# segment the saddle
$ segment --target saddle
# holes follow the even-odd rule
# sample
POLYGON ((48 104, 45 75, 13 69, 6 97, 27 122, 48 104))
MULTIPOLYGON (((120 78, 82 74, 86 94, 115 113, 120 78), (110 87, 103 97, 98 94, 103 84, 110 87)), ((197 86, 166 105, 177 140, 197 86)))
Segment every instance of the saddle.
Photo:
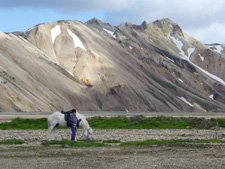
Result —
POLYGON ((61 113, 64 114, 64 118, 67 123, 67 127, 69 127, 69 119, 71 113, 72 113, 71 109, 70 111, 67 111, 61 110, 61 113))

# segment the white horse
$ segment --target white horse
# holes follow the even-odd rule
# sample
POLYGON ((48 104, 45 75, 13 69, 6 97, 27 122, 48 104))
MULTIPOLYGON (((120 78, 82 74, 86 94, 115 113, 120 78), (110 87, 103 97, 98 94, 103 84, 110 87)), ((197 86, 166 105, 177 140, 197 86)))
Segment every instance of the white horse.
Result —
MULTIPOLYGON (((61 114, 63 113, 56 111, 58 112, 55 112, 48 117, 48 140, 55 140, 55 132, 57 127, 59 126, 63 127, 67 127, 67 122, 66 122, 64 114, 61 114)), ((85 117, 81 114, 77 112, 76 113, 77 119, 79 120, 81 119, 80 125, 83 129, 83 136, 88 140, 94 139, 93 138, 90 134, 94 132, 93 131, 91 127, 89 125, 85 117)))

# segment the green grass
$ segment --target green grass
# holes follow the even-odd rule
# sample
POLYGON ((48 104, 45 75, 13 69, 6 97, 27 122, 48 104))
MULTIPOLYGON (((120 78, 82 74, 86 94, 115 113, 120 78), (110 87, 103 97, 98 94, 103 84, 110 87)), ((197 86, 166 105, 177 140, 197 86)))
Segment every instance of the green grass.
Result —
POLYGON ((64 146, 67 145, 71 147, 94 147, 92 146, 97 147, 108 146, 102 142, 94 141, 75 141, 63 140, 61 141, 43 141, 42 144, 44 146, 56 145, 60 145, 64 146))
POLYGON ((215 119, 213 118, 210 120, 217 122, 219 126, 220 127, 221 127, 225 128, 225 119, 219 118, 215 119))
POLYGON ((139 141, 127 142, 121 143, 120 146, 131 146, 148 145, 160 145, 173 144, 190 143, 225 143, 225 141, 219 140, 187 140, 189 139, 184 140, 180 139, 164 140, 156 140, 152 139, 150 140, 139 141))
POLYGON ((217 122, 215 121, 202 118, 196 118, 192 117, 186 118, 164 117, 165 116, 152 117, 146 118, 148 117, 142 116, 136 116, 128 118, 126 117, 121 116, 117 117, 110 117, 112 118, 99 117, 89 118, 89 124, 93 127, 91 128, 102 129, 188 129, 186 128, 193 129, 209 129, 212 127, 217 125, 217 122))
POLYGON ((8 139, 10 140, 6 140, 0 141, 0 145, 7 145, 18 144, 22 144, 25 142, 23 140, 13 139, 8 139))
POLYGON ((46 118, 34 119, 28 119, 16 118, 14 119, 10 122, 0 123, 0 129, 45 129, 49 128, 47 126, 47 120, 46 118))
POLYGON ((101 142, 105 143, 120 143, 122 141, 118 140, 105 140, 101 142))
MULTIPOLYGON (((110 118, 97 116, 98 117, 93 117, 88 119, 90 126, 94 129, 209 129, 217 126, 225 128, 225 119, 220 118, 216 119, 208 119, 191 117, 187 118, 182 117, 167 117, 163 116, 151 117, 146 117, 141 115, 139 116, 127 117, 123 116, 111 117, 110 118)), ((47 129, 47 120, 46 118, 36 119, 25 119, 18 118, 14 119, 10 122, 0 123, 0 129, 47 129)))

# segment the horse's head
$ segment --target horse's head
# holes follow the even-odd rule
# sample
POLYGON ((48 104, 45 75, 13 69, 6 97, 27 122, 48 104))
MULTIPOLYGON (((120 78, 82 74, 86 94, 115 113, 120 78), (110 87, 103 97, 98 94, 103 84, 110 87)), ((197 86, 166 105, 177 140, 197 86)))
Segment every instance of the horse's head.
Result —
POLYGON ((93 131, 91 127, 88 128, 88 133, 91 134, 93 133, 93 131))
POLYGON ((94 132, 93 131, 91 127, 90 126, 87 130, 87 140, 93 140, 94 139, 93 136, 90 135, 94 132))

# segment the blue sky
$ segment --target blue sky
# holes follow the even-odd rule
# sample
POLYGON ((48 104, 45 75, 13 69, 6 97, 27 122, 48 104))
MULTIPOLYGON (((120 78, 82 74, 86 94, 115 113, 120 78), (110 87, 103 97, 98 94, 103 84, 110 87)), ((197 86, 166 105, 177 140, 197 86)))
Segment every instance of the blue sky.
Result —
POLYGON ((0 31, 6 32, 21 31, 25 31, 37 24, 48 22, 54 22, 60 20, 76 20, 84 22, 95 17, 114 26, 116 26, 123 22, 130 22, 136 24, 141 24, 144 20, 148 23, 165 18, 169 18, 179 25, 183 30, 203 43, 212 43, 216 42, 225 44, 225 0, 155 0, 90 0, 34 0, 0 0, 0 31))
POLYGON ((94 12, 86 12, 85 14, 80 12, 74 14, 72 13, 57 12, 57 11, 50 9, 34 9, 36 10, 29 8, 14 8, 12 9, 1 9, 0 14, 0 20, 1 22, 0 27, 0 31, 6 32, 21 31, 25 31, 34 26, 35 25, 46 22, 55 22, 59 20, 76 20, 84 22, 94 17, 98 18, 101 20, 102 19, 104 15, 104 11, 94 12))

